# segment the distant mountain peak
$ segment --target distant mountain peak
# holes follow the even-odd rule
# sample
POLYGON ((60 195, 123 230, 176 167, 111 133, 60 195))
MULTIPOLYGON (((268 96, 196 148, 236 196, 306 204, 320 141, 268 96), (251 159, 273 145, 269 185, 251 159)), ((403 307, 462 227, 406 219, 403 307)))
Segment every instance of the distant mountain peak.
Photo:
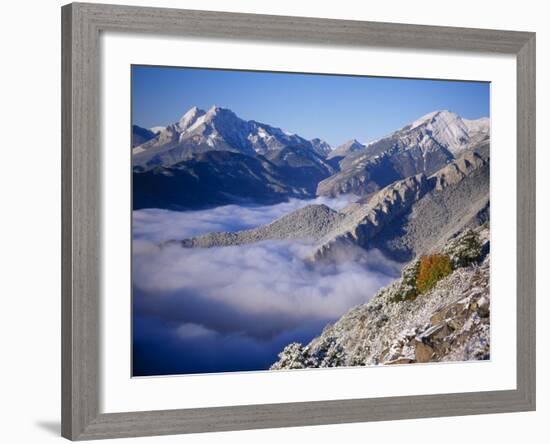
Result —
POLYGON ((319 138, 315 138, 309 141, 312 145, 314 150, 320 155, 324 157, 326 157, 332 150, 333 149, 331 145, 325 141, 319 138))
POLYGON ((169 166, 186 159, 198 153, 209 151, 232 151, 251 156, 264 155, 268 152, 279 150, 289 147, 302 147, 318 155, 317 161, 322 169, 329 166, 322 165, 322 160, 331 149, 325 141, 309 141, 297 135, 267 124, 251 120, 245 120, 236 115, 232 110, 214 104, 206 111, 194 106, 187 111, 178 121, 159 130, 156 138, 134 148, 133 164, 144 171, 159 166, 169 166))
POLYGON ((360 149, 364 147, 364 145, 356 139, 354 138, 340 145, 340 147, 345 147, 345 148, 354 150, 356 149, 360 149))
POLYGON ((466 150, 475 147, 481 148, 490 138, 490 122, 488 118, 468 120, 449 110, 437 110, 420 117, 415 121, 388 135, 370 143, 363 149, 352 140, 342 145, 328 155, 327 159, 338 159, 339 172, 318 184, 318 195, 334 195, 352 192, 356 194, 369 194, 393 181, 419 173, 431 174, 466 150))
POLYGON ((460 116, 448 110, 436 110, 425 115, 414 121, 410 126, 411 130, 420 126, 435 122, 437 120, 443 120, 448 122, 456 119, 460 119, 460 116))
POLYGON ((204 111, 200 109, 196 106, 194 106, 188 110, 179 120, 180 122, 182 121, 191 119, 199 115, 201 115, 205 113, 204 111))
POLYGON ((205 115, 205 111, 202 110, 195 106, 194 106, 185 113, 176 124, 179 131, 185 131, 195 123, 197 119, 205 115))
POLYGON ((344 157, 351 153, 359 151, 365 148, 365 145, 359 142, 356 138, 349 140, 336 148, 329 153, 328 158, 340 157, 344 157))

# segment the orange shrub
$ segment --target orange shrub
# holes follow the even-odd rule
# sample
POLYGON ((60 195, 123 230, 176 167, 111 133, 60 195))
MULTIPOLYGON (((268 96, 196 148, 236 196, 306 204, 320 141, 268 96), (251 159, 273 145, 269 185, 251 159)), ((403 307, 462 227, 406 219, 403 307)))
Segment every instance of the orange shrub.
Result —
POLYGON ((416 282, 416 286, 420 294, 434 287, 437 282, 451 273, 452 269, 449 256, 441 254, 433 254, 435 255, 424 256, 420 258, 420 263, 419 270, 416 282))

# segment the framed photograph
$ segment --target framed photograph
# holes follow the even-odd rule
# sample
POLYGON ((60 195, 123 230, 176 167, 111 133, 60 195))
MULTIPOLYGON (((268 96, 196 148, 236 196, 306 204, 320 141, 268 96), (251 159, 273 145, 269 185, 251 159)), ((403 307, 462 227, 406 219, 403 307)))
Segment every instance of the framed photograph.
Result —
POLYGON ((75 440, 250 429, 535 410, 535 37, 534 33, 76 3, 62 7, 63 93, 62 137, 63 259, 62 329, 62 435, 75 440))

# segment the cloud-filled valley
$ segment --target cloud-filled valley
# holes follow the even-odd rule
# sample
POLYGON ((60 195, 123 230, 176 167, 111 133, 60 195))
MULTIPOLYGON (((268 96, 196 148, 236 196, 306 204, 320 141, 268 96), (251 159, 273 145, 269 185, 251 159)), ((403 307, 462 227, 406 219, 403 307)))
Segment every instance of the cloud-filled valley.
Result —
POLYGON ((267 369, 284 345, 294 341, 306 342, 318 334, 327 323, 334 321, 353 306, 366 302, 377 290, 397 277, 400 266, 386 259, 377 251, 361 251, 348 262, 313 265, 305 259, 315 246, 307 242, 265 241, 239 246, 188 249, 177 245, 159 246, 163 241, 217 231, 232 231, 251 228, 271 221, 309 203, 323 203, 337 209, 350 202, 349 196, 338 199, 325 198, 307 201, 292 200, 286 203, 260 207, 229 205, 208 210, 181 212, 162 210, 137 210, 133 216, 133 249, 134 375, 209 372, 219 368, 230 370, 254 370, 267 369))

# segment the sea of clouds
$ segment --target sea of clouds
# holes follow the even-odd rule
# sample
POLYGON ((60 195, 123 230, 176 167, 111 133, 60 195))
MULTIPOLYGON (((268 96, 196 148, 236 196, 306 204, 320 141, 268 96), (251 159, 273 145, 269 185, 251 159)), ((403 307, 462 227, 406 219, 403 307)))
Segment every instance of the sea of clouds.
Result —
POLYGON ((350 251, 350 260, 332 264, 313 265, 305 260, 315 246, 307 242, 285 241, 265 241, 239 246, 187 249, 176 245, 160 246, 164 241, 189 237, 215 231, 233 231, 252 228, 269 222, 300 207, 313 203, 323 203, 335 209, 343 207, 354 199, 348 197, 339 199, 294 200, 276 205, 249 207, 230 205, 207 210, 183 212, 150 209, 133 211, 133 368, 135 376, 152 375, 257 370, 267 369, 277 358, 277 354, 290 342, 307 342, 320 333, 326 324, 335 320, 354 306, 365 302, 380 288, 398 277, 399 266, 385 258, 377 251, 350 251))

